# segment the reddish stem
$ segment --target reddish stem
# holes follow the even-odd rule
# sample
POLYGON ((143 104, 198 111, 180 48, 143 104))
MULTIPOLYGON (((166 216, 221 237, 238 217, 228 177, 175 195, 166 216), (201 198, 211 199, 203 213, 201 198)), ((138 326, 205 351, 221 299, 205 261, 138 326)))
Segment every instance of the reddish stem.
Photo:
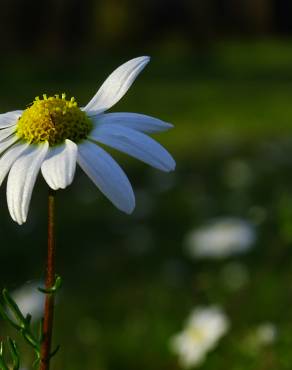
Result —
MULTIPOLYGON (((45 288, 48 290, 54 286, 55 282, 55 191, 50 189, 49 193, 48 202, 48 247, 47 258, 46 277, 45 288)), ((41 349, 41 355, 40 370, 49 370, 50 366, 50 361, 51 347, 53 326, 54 312, 54 293, 46 293, 45 306, 43 326, 43 339, 41 349)))

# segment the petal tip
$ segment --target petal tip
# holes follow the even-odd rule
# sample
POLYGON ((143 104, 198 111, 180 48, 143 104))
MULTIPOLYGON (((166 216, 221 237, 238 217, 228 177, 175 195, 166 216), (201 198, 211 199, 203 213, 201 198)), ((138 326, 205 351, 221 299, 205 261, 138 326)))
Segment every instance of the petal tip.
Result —
POLYGON ((176 163, 174 160, 172 164, 170 167, 170 172, 175 170, 176 168, 176 163))
POLYGON ((119 209, 128 215, 130 215, 134 212, 136 205, 136 203, 134 193, 132 193, 132 198, 130 202, 127 202, 129 203, 125 205, 121 208, 119 209))
POLYGON ((173 124, 169 122, 164 122, 167 127, 167 129, 171 129, 174 128, 174 124, 173 124))
POLYGON ((127 215, 131 215, 134 211, 135 207, 135 204, 133 207, 126 209, 123 210, 125 214, 126 213, 127 215))
POLYGON ((171 172, 175 170, 176 168, 176 163, 173 158, 166 166, 164 170, 166 172, 171 172))
POLYGON ((56 185, 57 184, 54 184, 50 182, 50 184, 45 178, 45 180, 51 189, 55 191, 59 190, 61 187, 56 185))
POLYGON ((129 215, 133 213, 134 210, 136 205, 135 202, 135 198, 133 193, 133 197, 131 201, 132 202, 130 202, 121 209, 123 212, 129 215))
POLYGON ((139 62, 140 67, 142 66, 143 68, 150 62, 151 58, 150 56, 139 56, 141 57, 133 58, 135 59, 128 61, 131 62, 135 61, 139 62))
POLYGON ((145 59, 145 61, 149 62, 151 59, 151 57, 149 56, 143 56, 141 57, 145 59))
POLYGON ((15 219, 13 218, 14 221, 20 226, 22 226, 26 221, 26 217, 23 219, 15 219))

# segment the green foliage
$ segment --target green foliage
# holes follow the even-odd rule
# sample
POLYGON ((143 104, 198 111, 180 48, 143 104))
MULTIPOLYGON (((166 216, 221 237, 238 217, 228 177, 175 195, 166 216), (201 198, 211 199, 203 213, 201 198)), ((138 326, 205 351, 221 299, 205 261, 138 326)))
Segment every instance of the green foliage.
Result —
MULTIPOLYGON (((34 331, 32 325, 32 316, 28 314, 24 316, 17 304, 9 293, 7 289, 3 289, 2 294, 3 302, 0 302, 0 315, 10 326, 16 330, 33 350, 35 355, 33 366, 35 369, 39 366, 41 355, 41 347, 43 339, 42 320, 39 322, 37 335, 34 331)), ((12 360, 12 370, 18 370, 20 366, 20 355, 18 347, 15 341, 8 337, 7 340, 7 344, 12 360)), ((45 294, 55 294, 60 288, 62 284, 62 280, 60 276, 56 276, 55 284, 50 289, 38 288, 39 291, 45 294)), ((10 369, 6 362, 4 354, 4 343, 1 341, 0 352, 0 370, 8 370, 10 369)), ((51 353, 50 357, 55 356, 61 346, 57 346, 55 350, 51 353)))
MULTIPOLYGON (((20 364, 20 356, 18 348, 15 341, 8 337, 7 340, 7 344, 10 354, 12 361, 12 370, 19 370, 20 364)), ((3 341, 1 341, 0 348, 0 369, 3 370, 9 370, 10 368, 7 364, 5 359, 4 356, 4 345, 3 341)))

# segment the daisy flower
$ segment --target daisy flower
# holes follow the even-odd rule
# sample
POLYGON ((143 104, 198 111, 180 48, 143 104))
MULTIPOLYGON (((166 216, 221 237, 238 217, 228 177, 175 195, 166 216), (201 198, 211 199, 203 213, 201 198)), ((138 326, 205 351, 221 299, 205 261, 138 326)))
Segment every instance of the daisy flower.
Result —
POLYGON ((229 329, 230 325, 229 319, 220 307, 216 306, 205 307, 198 307, 192 311, 183 330, 171 338, 170 345, 171 349, 179 356, 179 361, 182 367, 187 368, 198 366, 204 362, 208 353, 215 348, 220 338, 226 334, 229 329))
POLYGON ((136 158, 162 171, 170 171, 175 169, 175 162, 170 154, 159 144, 146 134, 164 131, 172 127, 170 124, 149 116, 133 113, 104 113, 124 96, 138 75, 144 68, 149 61, 149 57, 144 56, 130 60, 115 70, 106 80, 88 104, 84 107, 79 108, 74 98, 67 100, 65 94, 48 97, 44 94, 42 99, 36 97, 34 102, 24 111, 16 111, 0 114, 0 185, 8 173, 7 188, 7 201, 10 214, 13 220, 20 224, 26 221, 33 188, 40 169, 47 184, 54 190, 63 189, 72 183, 77 163, 105 196, 119 209, 127 213, 131 213, 135 206, 135 197, 130 183, 125 173, 113 158, 98 144, 102 144, 118 150, 136 158))
POLYGON ((190 255, 195 258, 207 258, 222 259, 234 255, 243 253, 251 249, 255 242, 256 238, 256 233, 252 224, 245 220, 232 217, 222 217, 209 222, 209 223, 197 229, 192 230, 186 237, 186 247, 190 255))

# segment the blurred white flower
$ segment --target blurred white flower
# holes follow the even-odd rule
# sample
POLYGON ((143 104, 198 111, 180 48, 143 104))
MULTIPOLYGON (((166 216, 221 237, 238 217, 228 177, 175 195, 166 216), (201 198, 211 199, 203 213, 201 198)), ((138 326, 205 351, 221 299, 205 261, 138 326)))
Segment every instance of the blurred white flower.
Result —
POLYGON ((243 343, 243 347, 244 351, 253 355, 256 355, 267 346, 273 345, 277 339, 278 335, 278 329, 274 323, 270 322, 264 322, 254 327, 250 328, 247 334, 243 343))
POLYGON ((13 298, 24 315, 31 314, 34 321, 42 317, 43 310, 44 306, 45 295, 39 291, 38 292, 38 287, 41 286, 41 283, 37 284, 38 283, 32 283, 24 285, 18 289, 12 292, 12 296, 13 298))
POLYGON ((219 307, 215 306, 209 307, 198 307, 191 313, 183 330, 172 338, 170 342, 171 349, 178 355, 181 366, 186 368, 199 365, 204 361, 207 354, 210 351, 215 347, 218 341, 228 330, 230 325, 227 317, 219 307))
POLYGON ((197 258, 224 258, 235 254, 239 254, 249 250, 255 241, 256 237, 254 227, 246 221, 236 218, 220 218, 222 219, 217 219, 198 229, 193 230, 187 235, 186 242, 186 248, 191 256, 197 258))
POLYGON ((263 323, 257 327, 254 334, 256 339, 257 343, 262 346, 273 344, 277 338, 278 333, 277 328, 274 323, 269 322, 265 322, 267 323, 263 323))

